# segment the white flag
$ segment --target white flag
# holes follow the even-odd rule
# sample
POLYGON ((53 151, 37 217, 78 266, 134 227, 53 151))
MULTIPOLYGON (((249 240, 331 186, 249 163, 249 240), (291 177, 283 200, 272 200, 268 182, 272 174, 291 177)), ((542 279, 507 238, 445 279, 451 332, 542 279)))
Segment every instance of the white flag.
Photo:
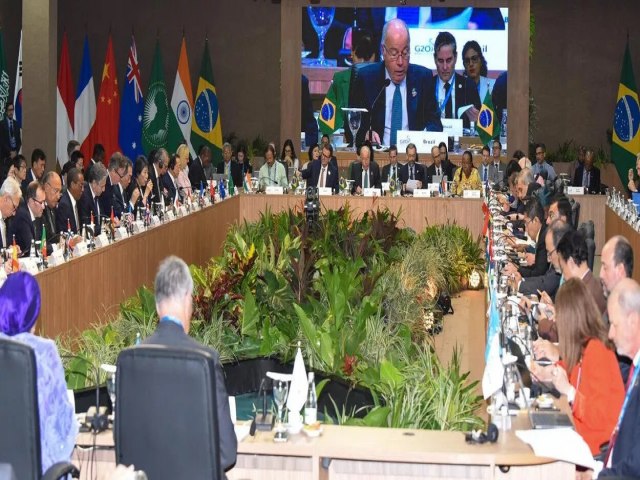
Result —
POLYGON ((294 363, 292 378, 287 401, 287 407, 289 411, 299 413, 302 409, 306 401, 308 385, 307 384, 307 375, 300 348, 298 347, 294 363))

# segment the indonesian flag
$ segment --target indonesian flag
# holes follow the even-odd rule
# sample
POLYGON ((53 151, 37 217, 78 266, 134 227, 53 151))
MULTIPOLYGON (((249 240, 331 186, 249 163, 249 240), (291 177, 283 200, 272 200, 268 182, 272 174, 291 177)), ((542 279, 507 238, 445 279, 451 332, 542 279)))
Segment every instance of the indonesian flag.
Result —
POLYGON ((67 147, 68 142, 74 138, 74 94, 71 75, 67 35, 65 30, 63 36, 61 57, 58 74, 57 83, 57 116, 56 139, 56 155, 61 169, 68 160, 67 147))
POLYGON ((93 146, 92 139, 90 134, 96 119, 96 105, 94 84, 89 50, 88 37, 85 35, 82 63, 75 102, 74 117, 74 131, 76 139, 81 145, 81 150, 85 158, 85 166, 90 161, 93 151, 93 146))
POLYGON ((183 37, 181 45, 179 60, 171 102, 171 107, 175 115, 180 131, 180 140, 177 135, 173 135, 169 131, 169 149, 173 152, 181 142, 181 139, 184 139, 189 148, 192 158, 196 157, 195 151, 191 144, 191 128, 193 109, 193 97, 185 38, 183 37), (175 142, 174 138, 178 139, 177 141, 178 145, 171 145, 175 142))
POLYGON ((97 110, 95 124, 90 138, 93 138, 93 143, 99 143, 103 145, 105 149, 105 158, 107 163, 113 153, 119 150, 118 132, 120 111, 120 99, 114 54, 113 50, 111 34, 108 40, 107 51, 104 65, 102 71, 102 76, 100 89, 97 101, 97 110))

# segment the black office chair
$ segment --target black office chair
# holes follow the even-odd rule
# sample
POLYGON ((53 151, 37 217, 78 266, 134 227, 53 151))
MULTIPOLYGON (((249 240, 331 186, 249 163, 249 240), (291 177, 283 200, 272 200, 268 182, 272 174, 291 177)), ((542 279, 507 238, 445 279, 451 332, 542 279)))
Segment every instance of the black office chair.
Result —
POLYGON ((16 479, 25 480, 37 479, 50 480, 65 478, 69 473, 75 478, 79 478, 79 471, 72 463, 60 462, 53 465, 42 475, 40 427, 37 388, 37 375, 35 353, 29 346, 9 339, 0 339, 0 371, 2 375, 0 383, 0 463, 11 464, 16 479))
POLYGON ((571 205, 571 223, 574 229, 578 229, 579 224, 580 212, 581 204, 571 197, 568 197, 571 205))
POLYGON ((221 479, 225 478, 220 465, 220 456, 215 387, 215 365, 212 357, 206 352, 158 345, 140 345, 122 351, 117 360, 115 432, 116 462, 144 470, 148 478, 221 479))
POLYGON ((595 229, 594 222, 590 220, 586 222, 584 222, 580 225, 579 230, 583 233, 587 247, 587 251, 588 257, 587 262, 590 270, 594 271, 593 270, 595 255, 596 246, 595 243, 595 229))

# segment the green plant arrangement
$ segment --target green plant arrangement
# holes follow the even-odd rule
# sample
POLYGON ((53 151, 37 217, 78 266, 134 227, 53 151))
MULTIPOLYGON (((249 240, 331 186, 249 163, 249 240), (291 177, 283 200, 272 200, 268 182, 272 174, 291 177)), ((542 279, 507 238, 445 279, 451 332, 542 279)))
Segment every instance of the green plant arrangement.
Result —
MULTIPOLYGON (((339 210, 323 212, 316 224, 310 227, 302 212, 263 213, 257 222, 231 226, 222 248, 223 253, 202 267, 191 266, 194 283, 194 311, 190 335, 217 350, 223 362, 272 356, 283 362, 290 362, 300 341, 308 368, 339 378, 354 386, 370 389, 375 402, 363 411, 347 411, 336 406, 334 416, 339 423, 402 427, 468 430, 481 422, 474 414, 481 403, 472 382, 460 371, 457 353, 447 365, 438 360, 432 346, 432 323, 439 291, 459 292, 472 270, 482 268, 484 257, 480 243, 465 229, 453 224, 429 227, 419 234, 399 227, 399 217, 387 210, 368 211, 358 218, 347 204, 339 210)), ((149 336, 157 323, 153 293, 143 286, 135 296, 122 304, 117 316, 82 333, 75 341, 59 339, 69 386, 76 388, 96 382, 89 372, 91 364, 114 363, 120 350, 134 343, 137 334, 149 336)))

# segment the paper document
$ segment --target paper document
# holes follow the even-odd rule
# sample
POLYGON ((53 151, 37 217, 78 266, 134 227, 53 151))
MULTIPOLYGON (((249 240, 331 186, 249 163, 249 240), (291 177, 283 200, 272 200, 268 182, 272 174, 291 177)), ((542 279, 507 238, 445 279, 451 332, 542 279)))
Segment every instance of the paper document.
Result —
POLYGON ((570 428, 559 428, 547 430, 519 430, 514 433, 524 442, 530 445, 537 456, 551 458, 594 469, 596 468, 596 463, 587 444, 581 436, 574 430, 570 428))

